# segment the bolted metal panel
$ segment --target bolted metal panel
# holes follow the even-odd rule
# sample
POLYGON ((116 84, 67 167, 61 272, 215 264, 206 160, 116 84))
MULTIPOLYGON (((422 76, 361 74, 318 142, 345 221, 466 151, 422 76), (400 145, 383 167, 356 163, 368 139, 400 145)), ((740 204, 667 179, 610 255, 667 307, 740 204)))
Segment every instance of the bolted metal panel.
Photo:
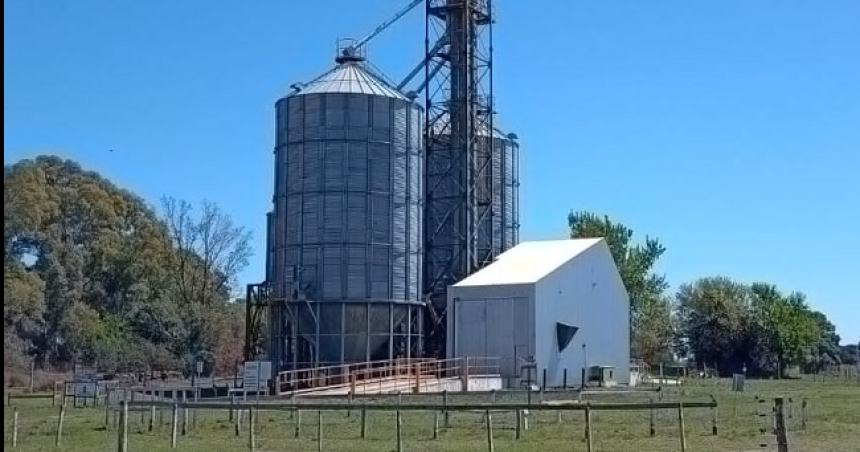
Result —
MULTIPOLYGON (((315 364, 365 360, 395 351, 389 305, 421 304, 422 235, 423 111, 418 105, 387 87, 360 63, 348 62, 307 85, 304 89, 281 99, 276 105, 276 186, 270 228, 271 261, 268 283, 272 290, 272 299, 284 305, 279 321, 285 325, 283 336, 271 340, 283 345, 284 352, 273 358, 278 368, 315 364), (385 304, 385 316, 368 314, 373 304, 385 304), (372 325, 373 321, 384 317, 384 325, 372 325), (387 332, 386 337, 379 337, 379 330, 387 332)), ((412 350, 420 351, 420 337, 406 340, 412 350)))
POLYGON ((482 235, 478 237, 480 242, 485 248, 486 254, 482 266, 487 265, 500 254, 518 243, 519 220, 517 200, 519 183, 517 173, 518 143, 514 140, 496 133, 493 138, 492 171, 484 176, 492 182, 487 187, 491 192, 492 207, 491 214, 482 220, 482 235))

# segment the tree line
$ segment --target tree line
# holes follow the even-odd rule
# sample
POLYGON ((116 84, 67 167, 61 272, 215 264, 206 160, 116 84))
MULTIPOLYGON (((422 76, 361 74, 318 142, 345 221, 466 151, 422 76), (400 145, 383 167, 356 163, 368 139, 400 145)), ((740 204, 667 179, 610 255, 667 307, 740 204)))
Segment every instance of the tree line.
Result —
POLYGON ((243 308, 230 300, 237 273, 246 266, 250 255, 250 234, 214 204, 206 201, 196 209, 186 202, 164 197, 160 213, 129 191, 121 189, 95 172, 83 170, 77 163, 54 156, 41 156, 4 166, 4 368, 29 366, 31 358, 39 365, 65 369, 77 363, 109 371, 180 369, 190 372, 202 360, 206 373, 232 371, 241 358, 244 335, 243 308))
POLYGON ((834 326, 823 313, 811 309, 804 294, 799 292, 786 293, 767 281, 745 284, 720 276, 706 277, 680 285, 674 295, 667 293, 669 286, 665 277, 654 272, 655 265, 666 249, 658 239, 647 237, 643 243, 634 243, 632 229, 607 217, 588 212, 571 212, 568 217, 571 238, 605 237, 630 298, 631 355, 653 365, 689 358, 696 362, 699 368, 712 368, 723 374, 746 372, 751 375, 776 376, 785 374, 787 369, 794 367, 806 372, 813 372, 831 365, 856 363, 856 347, 841 347, 834 326))

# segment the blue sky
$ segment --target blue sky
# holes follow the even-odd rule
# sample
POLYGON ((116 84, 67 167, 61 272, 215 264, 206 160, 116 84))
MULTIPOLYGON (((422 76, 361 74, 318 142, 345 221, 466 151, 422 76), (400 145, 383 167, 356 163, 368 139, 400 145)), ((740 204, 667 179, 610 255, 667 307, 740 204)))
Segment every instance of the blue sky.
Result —
MULTIPOLYGON (((821 2, 776 0, 664 1, 497 1, 495 88, 500 112, 497 122, 519 135, 522 149, 521 223, 523 239, 562 238, 566 233, 566 216, 571 208, 606 213, 644 235, 658 236, 668 248, 660 267, 674 286, 701 276, 724 275, 744 281, 764 280, 807 293, 812 306, 827 313, 845 340, 860 341, 860 49, 860 1, 840 0, 821 2)), ((254 232, 257 255, 241 277, 243 283, 262 279, 264 220, 272 190, 273 103, 294 82, 308 80, 333 65, 335 38, 361 36, 405 4, 406 0, 300 2, 286 1, 52 1, 6 0, 4 4, 4 162, 45 153, 58 153, 100 172, 155 204, 165 194, 193 201, 212 199, 254 232)), ((423 47, 423 19, 417 10, 372 42, 368 53, 374 64, 397 80, 419 61, 423 47)))

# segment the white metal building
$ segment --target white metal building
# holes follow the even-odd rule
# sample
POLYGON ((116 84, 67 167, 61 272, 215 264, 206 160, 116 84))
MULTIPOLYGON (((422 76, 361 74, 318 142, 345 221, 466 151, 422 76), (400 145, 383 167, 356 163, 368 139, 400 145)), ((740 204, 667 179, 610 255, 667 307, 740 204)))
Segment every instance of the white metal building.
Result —
POLYGON ((469 356, 501 357, 501 372, 509 386, 518 386, 524 376, 522 366, 531 359, 535 365, 531 378, 540 382, 545 368, 548 386, 561 386, 566 368, 568 385, 581 384, 581 369, 593 366, 613 366, 615 380, 625 384, 629 378, 629 299, 605 239, 584 239, 523 242, 500 255, 495 262, 449 288, 448 295, 448 329, 447 352, 448 357, 469 356))

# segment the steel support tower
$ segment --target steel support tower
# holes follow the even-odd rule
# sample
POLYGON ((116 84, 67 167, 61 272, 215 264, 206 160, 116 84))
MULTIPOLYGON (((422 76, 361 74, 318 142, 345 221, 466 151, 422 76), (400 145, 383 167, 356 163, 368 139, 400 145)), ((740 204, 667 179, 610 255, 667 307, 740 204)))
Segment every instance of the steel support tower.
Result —
POLYGON ((456 283, 492 260, 492 231, 481 231, 480 226, 492 213, 493 98, 492 93, 492 0, 426 0, 424 73, 426 82, 425 93, 426 118, 425 131, 426 172, 425 199, 425 294, 428 305, 426 351, 428 355, 442 356, 445 352, 446 306, 447 286, 456 283))

